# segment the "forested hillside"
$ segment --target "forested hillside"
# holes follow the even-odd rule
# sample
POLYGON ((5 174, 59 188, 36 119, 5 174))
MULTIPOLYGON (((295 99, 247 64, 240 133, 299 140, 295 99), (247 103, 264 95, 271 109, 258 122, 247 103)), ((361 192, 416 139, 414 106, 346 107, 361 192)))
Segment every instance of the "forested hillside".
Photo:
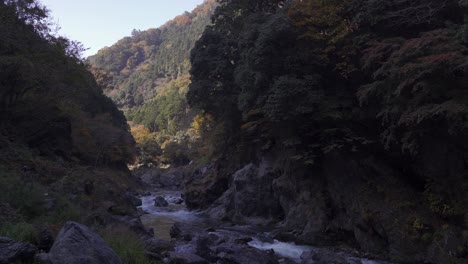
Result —
POLYGON ((396 1, 354 0, 335 1, 222 0, 213 17, 213 25, 208 27, 192 51, 191 85, 187 97, 189 105, 204 112, 202 139, 212 150, 209 154, 214 163, 185 180, 187 204, 193 208, 208 208, 208 213, 217 218, 242 223, 250 223, 259 218, 280 223, 283 231, 278 237, 317 245, 343 243, 404 263, 465 263, 468 256, 468 95, 467 91, 468 51, 468 2, 456 0, 396 1))
POLYGON ((205 27, 209 22, 215 7, 215 0, 208 0, 189 13, 189 11, 175 18, 159 28, 150 29, 145 31, 134 30, 131 36, 122 39, 112 46, 102 49, 95 55, 88 58, 89 62, 93 68, 98 81, 103 87, 106 94, 112 98, 120 108, 129 108, 142 105, 155 97, 158 90, 172 80, 188 74, 190 67, 189 57, 190 51, 196 41, 201 35, 205 27))
POLYGON ((77 221, 103 229, 110 220, 123 215, 134 215, 136 211, 125 191, 138 187, 138 182, 131 176, 126 164, 134 160, 135 144, 124 116, 104 94, 83 62, 80 53, 82 49, 78 43, 53 35, 47 9, 36 1, 8 0, 0 1, 0 194, 0 236, 2 240, 0 263, 11 263, 18 252, 31 259, 38 247, 42 250, 49 250, 54 237, 66 221, 77 221), (29 253, 21 252, 25 247, 11 250, 5 236, 20 241, 26 241, 35 245, 29 253))
POLYGON ((197 115, 197 111, 189 108, 185 98, 190 80, 189 70, 191 66, 189 59, 191 50, 202 34, 205 28, 211 21, 211 17, 217 4, 216 0, 207 0, 191 12, 187 12, 175 18, 159 28, 142 31, 133 31, 131 37, 125 37, 112 46, 101 50, 95 55, 88 58, 94 75, 106 94, 125 112, 127 119, 131 122, 132 132, 136 139, 138 148, 138 155, 137 164, 152 164, 169 163, 182 165, 188 162, 195 152, 195 142, 198 138, 198 133, 193 129, 194 119, 197 115))

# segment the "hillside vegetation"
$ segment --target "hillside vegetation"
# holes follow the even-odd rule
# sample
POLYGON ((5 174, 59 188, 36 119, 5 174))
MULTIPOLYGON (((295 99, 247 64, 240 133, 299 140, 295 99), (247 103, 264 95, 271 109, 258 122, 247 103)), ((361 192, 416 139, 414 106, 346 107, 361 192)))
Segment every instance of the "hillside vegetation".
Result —
POLYGON ((112 98, 120 108, 128 108, 139 106, 153 99, 161 88, 165 86, 169 81, 188 74, 190 67, 189 57, 191 49, 196 41, 201 35, 205 27, 210 21, 210 17, 215 7, 215 0, 209 0, 199 6, 191 12, 186 12, 163 25, 159 28, 155 28, 144 31, 134 30, 131 36, 123 38, 110 47, 103 48, 95 55, 88 58, 89 62, 93 67, 98 81, 104 88, 105 93, 112 98))
POLYGON ((284 225, 285 235, 311 244, 322 244, 326 241, 342 241, 401 262, 460 263, 467 257, 468 207, 468 96, 467 92, 468 50, 468 2, 462 0, 432 1, 399 0, 395 1, 361 0, 330 1, 220 0, 220 5, 213 17, 213 25, 209 26, 192 51, 191 85, 187 97, 189 105, 204 112, 202 140, 212 147, 210 158, 216 161, 216 172, 207 174, 201 181, 199 175, 187 180, 186 193, 189 205, 196 208, 207 208, 217 199, 215 204, 224 208, 215 214, 223 219, 244 222, 250 217, 275 218, 284 225), (242 188, 234 184, 234 172, 251 162, 267 171, 260 185, 251 188, 257 190, 246 204, 259 206, 257 210, 245 211, 240 204, 242 195, 220 196, 229 188, 242 188), (270 210, 267 206, 273 202, 276 206, 270 210), (270 201, 261 204, 257 198, 270 201), (267 191, 268 199, 260 194, 267 191))
POLYGON ((126 165, 134 160, 135 145, 124 116, 102 92, 81 58, 81 44, 51 34, 47 9, 34 0, 5 0, 0 2, 0 99, 0 235, 39 244, 40 234, 56 234, 64 222, 72 220, 91 225, 102 226, 108 224, 110 219, 118 215, 132 215, 136 210, 126 197, 126 190, 139 187, 137 181, 131 177, 126 165))
POLYGON ((174 165, 183 165, 197 155, 197 143, 199 136, 193 127, 194 119, 197 115, 197 111, 189 108, 185 97, 190 83, 189 70, 191 66, 189 59, 191 50, 211 20, 210 18, 217 4, 215 0, 207 0, 190 12, 186 12, 158 28, 141 31, 133 30, 132 36, 123 38, 110 47, 102 49, 95 55, 88 58, 94 75, 106 94, 123 110, 132 127, 132 133, 136 138, 138 149, 138 155, 137 164, 153 164, 170 163, 174 165))

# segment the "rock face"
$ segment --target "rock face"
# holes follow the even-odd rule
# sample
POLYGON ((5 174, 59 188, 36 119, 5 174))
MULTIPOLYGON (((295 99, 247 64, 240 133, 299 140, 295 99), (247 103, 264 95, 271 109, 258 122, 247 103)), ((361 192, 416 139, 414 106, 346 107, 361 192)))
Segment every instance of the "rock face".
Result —
POLYGON ((30 244, 22 242, 17 242, 9 238, 4 237, 0 237, 0 264, 5 264, 12 263, 18 261, 27 260, 33 258, 34 254, 36 253, 37 249, 36 247, 30 244))
POLYGON ((202 208, 205 209, 221 196, 228 186, 228 178, 223 176, 218 170, 215 165, 209 165, 199 169, 194 173, 190 175, 186 175, 186 178, 184 180, 184 196, 185 202, 188 208, 194 209, 198 209, 202 208))
POLYGON ((201 191, 200 185, 205 176, 209 187, 222 186, 226 176, 215 175, 206 169, 191 176, 186 187, 186 204, 201 208, 211 205, 206 211, 211 217, 241 223, 276 222, 281 230, 274 236, 281 240, 293 240, 297 242, 319 246, 333 246, 338 242, 347 244, 366 252, 371 252, 391 261, 413 263, 444 259, 441 263, 463 263, 466 257, 468 238, 462 236, 462 228, 452 227, 444 229, 444 222, 426 207, 420 205, 425 203, 412 182, 407 181, 403 173, 394 169, 391 164, 378 160, 372 155, 363 155, 354 158, 335 152, 331 152, 322 158, 320 168, 312 168, 291 162, 284 162, 287 153, 276 153, 264 156, 255 164, 249 164, 231 174, 229 188, 213 202, 211 197, 201 191))
POLYGON ((154 168, 148 168, 142 167, 134 171, 134 174, 138 177, 145 183, 153 186, 158 188, 162 188, 170 190, 178 190, 182 189, 183 181, 183 175, 180 171, 176 170, 162 171, 158 169, 154 168))
POLYGON ((214 218, 235 220, 237 222, 255 222, 255 218, 262 217, 261 223, 267 218, 277 219, 281 218, 283 213, 278 200, 274 196, 272 185, 273 180, 279 176, 267 163, 262 163, 260 168, 250 163, 240 170, 234 173, 231 186, 206 212, 214 218))
POLYGON ((67 222, 61 230, 56 239, 56 240, 48 254, 40 254, 36 257, 39 263, 50 264, 61 264, 65 263, 70 264, 80 264, 84 263, 91 264, 121 264, 122 262, 112 249, 108 246, 100 236, 94 233, 87 227, 75 222, 67 222))

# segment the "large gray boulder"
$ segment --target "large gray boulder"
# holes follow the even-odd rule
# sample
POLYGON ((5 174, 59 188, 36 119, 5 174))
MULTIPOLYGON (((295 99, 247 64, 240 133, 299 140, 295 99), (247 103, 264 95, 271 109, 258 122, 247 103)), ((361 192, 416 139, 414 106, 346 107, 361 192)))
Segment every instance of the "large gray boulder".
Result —
POLYGON ((0 264, 12 263, 16 261, 26 260, 32 258, 37 250, 37 248, 29 243, 19 242, 13 240, 9 238, 4 237, 0 237, 0 264))
POLYGON ((122 263, 120 259, 115 253, 105 242, 101 237, 93 232, 87 227, 75 222, 67 222, 61 230, 48 254, 40 254, 36 257, 39 263, 48 264, 61 264, 65 263, 70 264, 80 264, 84 263, 89 264, 120 264, 122 263))

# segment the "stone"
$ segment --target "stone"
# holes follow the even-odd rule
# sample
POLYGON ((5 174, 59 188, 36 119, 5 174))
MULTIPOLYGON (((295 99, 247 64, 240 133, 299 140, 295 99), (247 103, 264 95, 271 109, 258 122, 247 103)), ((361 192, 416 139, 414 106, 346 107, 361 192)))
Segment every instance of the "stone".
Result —
POLYGON ((171 252, 169 255, 169 263, 172 264, 208 264, 208 261, 197 255, 188 253, 178 252, 171 252))
POLYGON ((134 207, 137 207, 142 205, 142 203, 141 199, 137 198, 137 197, 130 193, 126 193, 126 195, 125 196, 134 207))
POLYGON ((245 264, 243 263, 256 264, 278 264, 278 257, 274 253, 260 250, 246 245, 243 245, 227 242, 213 248, 216 253, 220 263, 245 264))
POLYGON ((159 179, 159 183, 163 186, 162 187, 169 189, 177 189, 181 187, 183 181, 183 177, 181 173, 177 172, 174 173, 162 175, 159 179))
POLYGON ((181 197, 173 196, 171 197, 169 197, 165 200, 167 200, 167 202, 174 204, 181 204, 183 203, 183 199, 181 197))
POLYGON ((67 222, 60 231, 49 253, 47 254, 39 254, 36 259, 39 263, 48 264, 61 264, 65 263, 70 264, 80 264, 84 263, 89 264, 120 264, 122 263, 120 259, 115 253, 105 242, 101 237, 93 232, 87 227, 75 222, 67 222))
POLYGON ((173 244, 169 242, 158 238, 153 237, 143 240, 143 241, 145 248, 148 252, 157 253, 161 253, 167 251, 173 250, 174 249, 174 245, 173 244))
POLYGON ((51 248, 54 242, 54 238, 52 233, 49 228, 44 228, 38 232, 38 248, 43 251, 48 252, 51 248))
POLYGON ((187 241, 191 241, 193 237, 203 233, 203 229, 201 229, 189 224, 178 222, 177 222, 171 227, 170 232, 170 234, 171 238, 180 239, 187 241))
POLYGON ((31 244, 23 242, 18 242, 6 237, 0 237, 0 264, 4 264, 11 263, 24 260, 32 259, 37 250, 35 246, 31 244))
MULTIPOLYGON (((256 218, 271 219, 280 219, 283 214, 279 200, 274 196, 272 185, 273 180, 278 177, 277 173, 269 166, 267 162, 262 162, 259 167, 253 164, 249 164, 240 170, 235 172, 232 177, 233 181, 230 187, 220 198, 215 201, 211 207, 207 210, 207 214, 216 219, 224 220, 229 219, 238 222, 254 223, 256 218)), ((265 222, 264 220, 259 222, 265 222)))
POLYGON ((154 232, 155 231, 150 228, 145 227, 139 217, 125 216, 113 216, 113 220, 119 225, 130 228, 130 229, 136 233, 145 236, 152 237, 154 236, 154 232))
POLYGON ((155 201, 155 204, 153 204, 157 207, 167 207, 169 205, 167 201, 161 196, 157 196, 154 201, 155 201))

